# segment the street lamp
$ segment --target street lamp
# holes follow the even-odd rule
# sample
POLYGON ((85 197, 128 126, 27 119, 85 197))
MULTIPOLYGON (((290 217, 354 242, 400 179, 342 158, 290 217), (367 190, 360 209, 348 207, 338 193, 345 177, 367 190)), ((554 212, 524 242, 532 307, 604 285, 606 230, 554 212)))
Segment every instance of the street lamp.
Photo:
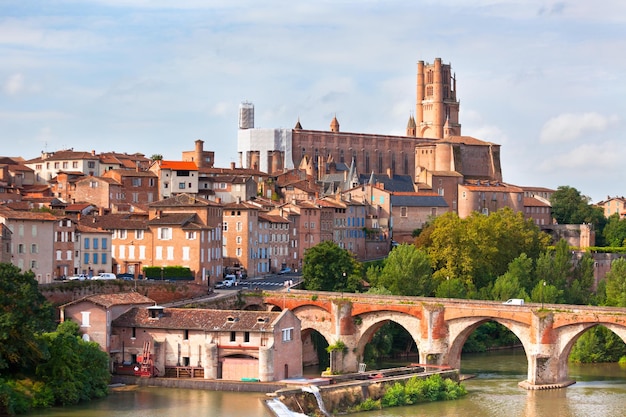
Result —
POLYGON ((341 293, 341 297, 343 300, 343 295, 346 279, 346 273, 345 270, 342 274, 343 278, 341 293))
POLYGON ((449 300, 450 296, 450 291, 449 276, 446 277, 447 285, 447 297, 449 300))
POLYGON ((540 288, 541 306, 542 311, 544 307, 544 301, 543 294, 544 290, 542 289, 546 286, 546 282, 544 279, 542 285, 540 288))

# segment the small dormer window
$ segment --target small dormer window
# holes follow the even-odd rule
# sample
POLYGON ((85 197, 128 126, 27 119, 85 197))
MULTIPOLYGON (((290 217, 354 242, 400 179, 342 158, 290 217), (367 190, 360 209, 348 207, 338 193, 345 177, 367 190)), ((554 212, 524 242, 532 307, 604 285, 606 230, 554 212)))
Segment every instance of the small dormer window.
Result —
POLYGON ((148 314, 150 319, 158 319, 164 316, 164 308, 160 306, 156 306, 148 307, 148 314))
POLYGON ((228 320, 226 321, 231 323, 236 321, 234 317, 230 316, 226 319, 228 320))

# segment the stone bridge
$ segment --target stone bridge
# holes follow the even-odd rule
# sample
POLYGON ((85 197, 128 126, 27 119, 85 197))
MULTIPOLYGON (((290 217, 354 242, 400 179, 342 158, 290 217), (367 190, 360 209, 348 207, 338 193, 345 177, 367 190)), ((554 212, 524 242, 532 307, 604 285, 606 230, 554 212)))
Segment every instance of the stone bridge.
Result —
POLYGON ((626 342, 626 308, 617 308, 543 304, 507 305, 498 302, 452 299, 300 291, 292 289, 288 292, 265 293, 263 298, 266 308, 290 309, 300 318, 303 334, 308 330, 318 331, 332 345, 339 341, 347 345, 340 360, 331 362, 334 371, 355 372, 362 359, 365 346, 380 327, 391 320, 407 330, 415 342, 419 351, 420 363, 460 368, 462 347, 472 332, 483 323, 493 321, 504 325, 518 337, 526 353, 528 364, 527 380, 519 384, 530 389, 556 388, 566 386, 574 382, 568 377, 568 357, 573 346, 582 333, 597 325, 603 325, 615 333, 626 342))

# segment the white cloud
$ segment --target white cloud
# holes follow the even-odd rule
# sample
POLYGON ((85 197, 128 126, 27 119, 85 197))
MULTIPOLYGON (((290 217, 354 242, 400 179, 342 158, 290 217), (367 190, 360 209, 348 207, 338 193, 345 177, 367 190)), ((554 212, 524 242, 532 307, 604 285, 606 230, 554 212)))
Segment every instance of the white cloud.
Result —
POLYGON ((549 143, 566 142, 574 140, 586 134, 605 131, 611 126, 617 123, 619 119, 616 115, 606 116, 594 112, 591 113, 577 114, 570 113, 566 114, 562 114, 547 121, 542 128, 540 135, 540 139, 542 143, 549 143))
POLYGON ((613 171, 621 171, 624 158, 625 157, 623 147, 614 142, 603 141, 596 143, 587 143, 572 149, 564 153, 555 153, 539 164, 539 171, 549 173, 564 173, 566 177, 576 177, 581 175, 586 176, 590 172, 598 170, 605 173, 613 171))
POLYGON ((3 86, 3 89, 7 95, 17 95, 23 90, 24 86, 24 77, 22 73, 17 73, 10 76, 5 82, 3 86))

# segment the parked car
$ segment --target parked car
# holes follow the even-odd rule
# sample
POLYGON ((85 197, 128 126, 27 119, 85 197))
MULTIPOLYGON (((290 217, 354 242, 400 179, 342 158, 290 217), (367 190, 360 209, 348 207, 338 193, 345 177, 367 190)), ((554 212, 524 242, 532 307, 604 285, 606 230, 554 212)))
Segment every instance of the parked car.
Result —
POLYGON ((116 275, 112 273, 101 273, 91 278, 93 280, 114 280, 116 279, 116 275))
MULTIPOLYGON (((135 278, 134 274, 130 273, 124 273, 120 274, 117 274, 117 279, 128 280, 126 281, 131 281, 135 280, 135 278)), ((137 277, 138 280, 142 279, 141 275, 137 277)))
POLYGON ((279 275, 288 274, 292 272, 291 268, 287 267, 283 267, 278 273, 279 275))
POLYGON ((503 302, 503 304, 508 305, 524 305, 524 299, 510 299, 505 302, 503 302))
POLYGON ((71 276, 66 278, 67 280, 72 281, 79 280, 77 281, 82 281, 88 279, 87 275, 83 274, 79 274, 77 275, 71 276))

